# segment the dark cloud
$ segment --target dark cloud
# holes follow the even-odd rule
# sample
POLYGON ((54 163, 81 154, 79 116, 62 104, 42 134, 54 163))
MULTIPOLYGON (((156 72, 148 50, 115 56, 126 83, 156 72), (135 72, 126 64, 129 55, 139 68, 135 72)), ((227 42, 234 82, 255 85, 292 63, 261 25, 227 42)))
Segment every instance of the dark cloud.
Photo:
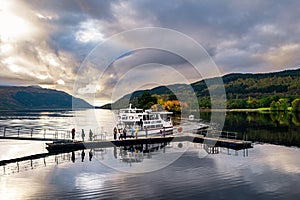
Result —
POLYGON ((282 45, 293 43, 299 43, 299 14, 300 2, 294 1, 243 1, 215 1, 209 0, 205 1, 130 1, 131 6, 137 11, 137 17, 143 17, 153 21, 159 26, 166 27, 181 31, 191 36, 207 48, 210 54, 215 58, 217 63, 226 67, 226 72, 238 70, 242 60, 246 58, 246 62, 240 66, 242 70, 245 66, 254 68, 260 65, 261 60, 255 60, 255 53, 265 52, 282 45), (219 44, 229 40, 236 40, 235 46, 220 47, 219 44), (224 63, 216 57, 224 57, 229 55, 224 63), (241 57, 237 57, 236 50, 244 53, 241 57), (233 54, 228 55, 228 48, 232 48, 233 54), (255 50, 252 46, 256 46, 255 50))
MULTIPOLYGON (((5 10, 1 10, 0 14, 2 25, 0 29, 0 52, 1 84, 14 82, 18 84, 26 83, 51 85, 56 88, 58 80, 63 79, 66 85, 59 85, 70 92, 81 63, 97 44, 117 33, 135 28, 154 26, 173 29, 188 35, 203 46, 219 67, 222 73, 239 72, 256 72, 282 70, 288 66, 292 68, 299 66, 298 55, 300 55, 300 2, 295 0, 282 1, 278 0, 258 0, 248 1, 230 0, 226 1, 212 0, 161 1, 155 0, 107 1, 89 0, 85 1, 59 0, 50 1, 30 0, 21 1, 17 0, 11 0, 9 13, 22 19, 31 28, 29 33, 16 26, 25 35, 18 35, 12 40, 7 40, 1 35, 8 25, 3 24, 6 19, 5 10), (8 51, 8 47, 14 49, 8 51)), ((172 67, 184 74, 191 74, 191 79, 195 78, 193 70, 185 60, 176 55, 164 51, 145 49, 118 56, 120 57, 112 64, 109 72, 111 76, 105 81, 110 88, 130 67, 150 63, 158 63, 172 67)), ((103 94, 110 93, 103 90, 103 94)))

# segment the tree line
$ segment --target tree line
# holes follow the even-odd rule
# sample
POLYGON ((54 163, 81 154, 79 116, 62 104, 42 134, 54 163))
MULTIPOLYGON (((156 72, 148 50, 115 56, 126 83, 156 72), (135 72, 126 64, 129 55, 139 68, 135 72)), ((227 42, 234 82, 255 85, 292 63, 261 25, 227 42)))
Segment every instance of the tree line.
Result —
MULTIPOLYGON (((300 96, 300 69, 295 70, 288 70, 279 72, 260 74, 229 74, 222 77, 226 93, 227 102, 226 103, 228 109, 246 109, 269 108, 272 110, 286 110, 299 111, 299 105, 298 107, 300 96)), ((179 102, 178 100, 172 91, 176 92, 177 97, 178 95, 184 97, 189 95, 189 88, 192 87, 198 99, 198 104, 200 108, 211 108, 211 99, 210 95, 214 89, 221 87, 218 85, 211 85, 207 86, 205 80, 201 80, 190 85, 182 84, 177 84, 166 86, 161 86, 148 90, 134 92, 131 94, 117 101, 117 103, 126 102, 129 102, 124 100, 129 96, 131 103, 137 107, 144 108, 151 108, 151 106, 158 105, 165 109, 178 112, 182 106, 191 106, 191 102, 179 102)), ((212 83, 215 81, 209 81, 212 83)))
MULTIPOLYGON (((258 98, 253 98, 249 96, 247 100, 239 99, 231 99, 227 100, 227 109, 244 109, 251 108, 249 109, 264 108, 270 108, 271 111, 287 111, 300 112, 300 98, 295 98, 295 99, 291 96, 286 97, 274 96, 270 96, 258 98)), ((135 107, 146 109, 163 110, 171 111, 177 113, 181 112, 181 107, 186 107, 190 106, 188 102, 180 102, 174 94, 168 95, 156 95, 158 94, 151 95, 150 91, 145 91, 140 97, 132 99, 131 102, 135 107)), ((211 108, 211 104, 210 97, 203 97, 198 99, 199 108, 211 108)))

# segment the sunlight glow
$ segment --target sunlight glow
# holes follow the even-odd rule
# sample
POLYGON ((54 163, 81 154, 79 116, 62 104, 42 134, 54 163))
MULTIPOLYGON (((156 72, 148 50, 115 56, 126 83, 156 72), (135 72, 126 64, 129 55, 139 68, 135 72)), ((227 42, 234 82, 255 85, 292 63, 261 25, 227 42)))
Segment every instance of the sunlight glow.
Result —
POLYGON ((61 79, 60 78, 57 82, 57 84, 61 85, 65 85, 65 82, 61 79))
POLYGON ((4 44, 0 46, 0 52, 4 54, 7 53, 11 52, 13 48, 14 47, 10 44, 4 44))
POLYGON ((15 64, 15 58, 14 58, 10 56, 10 57, 7 58, 2 61, 1 62, 6 65, 8 69, 12 72, 17 73, 19 73, 22 69, 21 67, 15 64))
POLYGON ((47 73, 47 75, 41 74, 32 74, 32 76, 37 76, 35 77, 41 80, 44 80, 48 78, 51 78, 51 75, 50 77, 47 73))
POLYGON ((4 10, 3 9, 0 13, 0 25, 1 23, 0 30, 0 38, 2 42, 12 41, 26 37, 30 32, 31 31, 30 24, 21 18, 8 11, 4 10))
POLYGON ((18 73, 23 69, 19 66, 14 64, 10 64, 9 66, 8 64, 8 68, 11 69, 9 70, 15 73, 18 73))

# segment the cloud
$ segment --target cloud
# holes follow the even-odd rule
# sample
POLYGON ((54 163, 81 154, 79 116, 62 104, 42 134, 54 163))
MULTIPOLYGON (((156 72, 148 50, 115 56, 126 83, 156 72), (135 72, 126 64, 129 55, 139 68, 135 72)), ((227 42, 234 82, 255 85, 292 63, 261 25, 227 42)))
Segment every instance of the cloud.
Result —
MULTIPOLYGON (((41 85, 42 86, 62 89, 71 93, 82 62, 91 51, 101 42, 117 33, 135 28, 154 26, 173 29, 188 35, 204 46, 223 74, 233 72, 261 72, 287 69, 287 67, 294 68, 299 66, 298 56, 300 52, 300 30, 299 13, 300 2, 294 1, 267 0, 241 1, 235 0, 223 1, 213 0, 195 1, 191 0, 183 1, 134 0, 130 1, 99 1, 95 0, 81 1, 67 1, 11 0, 0 3, 0 73, 1 84, 41 85)), ((170 66, 184 74, 190 74, 191 81, 197 77, 192 69, 184 59, 170 53, 147 49, 122 55, 113 63, 107 77, 103 78, 103 83, 96 78, 92 81, 92 85, 101 85, 103 96, 108 97, 110 93, 104 89, 111 87, 118 82, 123 73, 131 67, 152 62, 170 66)), ((120 44, 119 48, 126 48, 126 44, 120 44)), ((132 44, 139 39, 134 37, 132 44)), ((157 64, 153 69, 160 68, 157 64)))

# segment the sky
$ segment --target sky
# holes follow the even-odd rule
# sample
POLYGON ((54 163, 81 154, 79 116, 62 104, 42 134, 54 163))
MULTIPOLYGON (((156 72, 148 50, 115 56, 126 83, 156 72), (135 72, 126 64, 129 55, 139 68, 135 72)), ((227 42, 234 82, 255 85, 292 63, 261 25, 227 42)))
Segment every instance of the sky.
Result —
MULTIPOLYGON (((217 0, 188 0, 184 1, 174 0, 159 1, 155 0, 108 1, 86 0, 0 0, 0 85, 38 85, 42 87, 58 89, 84 97, 87 93, 95 99, 87 99, 94 104, 101 104, 114 100, 111 96, 119 98, 121 94, 113 95, 110 91, 117 86, 123 90, 124 94, 129 91, 162 84, 169 84, 181 82, 192 82, 205 77, 196 75, 188 62, 183 58, 173 53, 155 49, 140 49, 117 56, 103 75, 104 68, 88 67, 89 74, 81 74, 83 63, 87 63, 89 56, 97 51, 97 47, 117 34, 134 29, 148 27, 158 27, 173 30, 188 36, 201 45, 218 68, 220 75, 236 72, 264 72, 285 70, 299 67, 300 43, 300 2, 296 0, 251 0, 246 1, 234 0, 221 1, 217 0), (79 88, 74 86, 79 76, 88 79, 87 84, 79 88), (129 77, 137 81, 134 83, 120 84, 122 78, 129 77), (176 72, 184 76, 184 81, 178 76, 171 74, 176 72), (156 81, 157 76, 162 77, 163 81, 156 81), (170 66, 175 72, 169 74, 170 66), (154 63, 151 67, 148 63, 154 63)), ((127 45, 135 44, 135 38, 131 38, 127 45)), ((118 43, 115 48, 120 48, 118 43)), ((91 64, 97 65, 96 61, 91 64)))

